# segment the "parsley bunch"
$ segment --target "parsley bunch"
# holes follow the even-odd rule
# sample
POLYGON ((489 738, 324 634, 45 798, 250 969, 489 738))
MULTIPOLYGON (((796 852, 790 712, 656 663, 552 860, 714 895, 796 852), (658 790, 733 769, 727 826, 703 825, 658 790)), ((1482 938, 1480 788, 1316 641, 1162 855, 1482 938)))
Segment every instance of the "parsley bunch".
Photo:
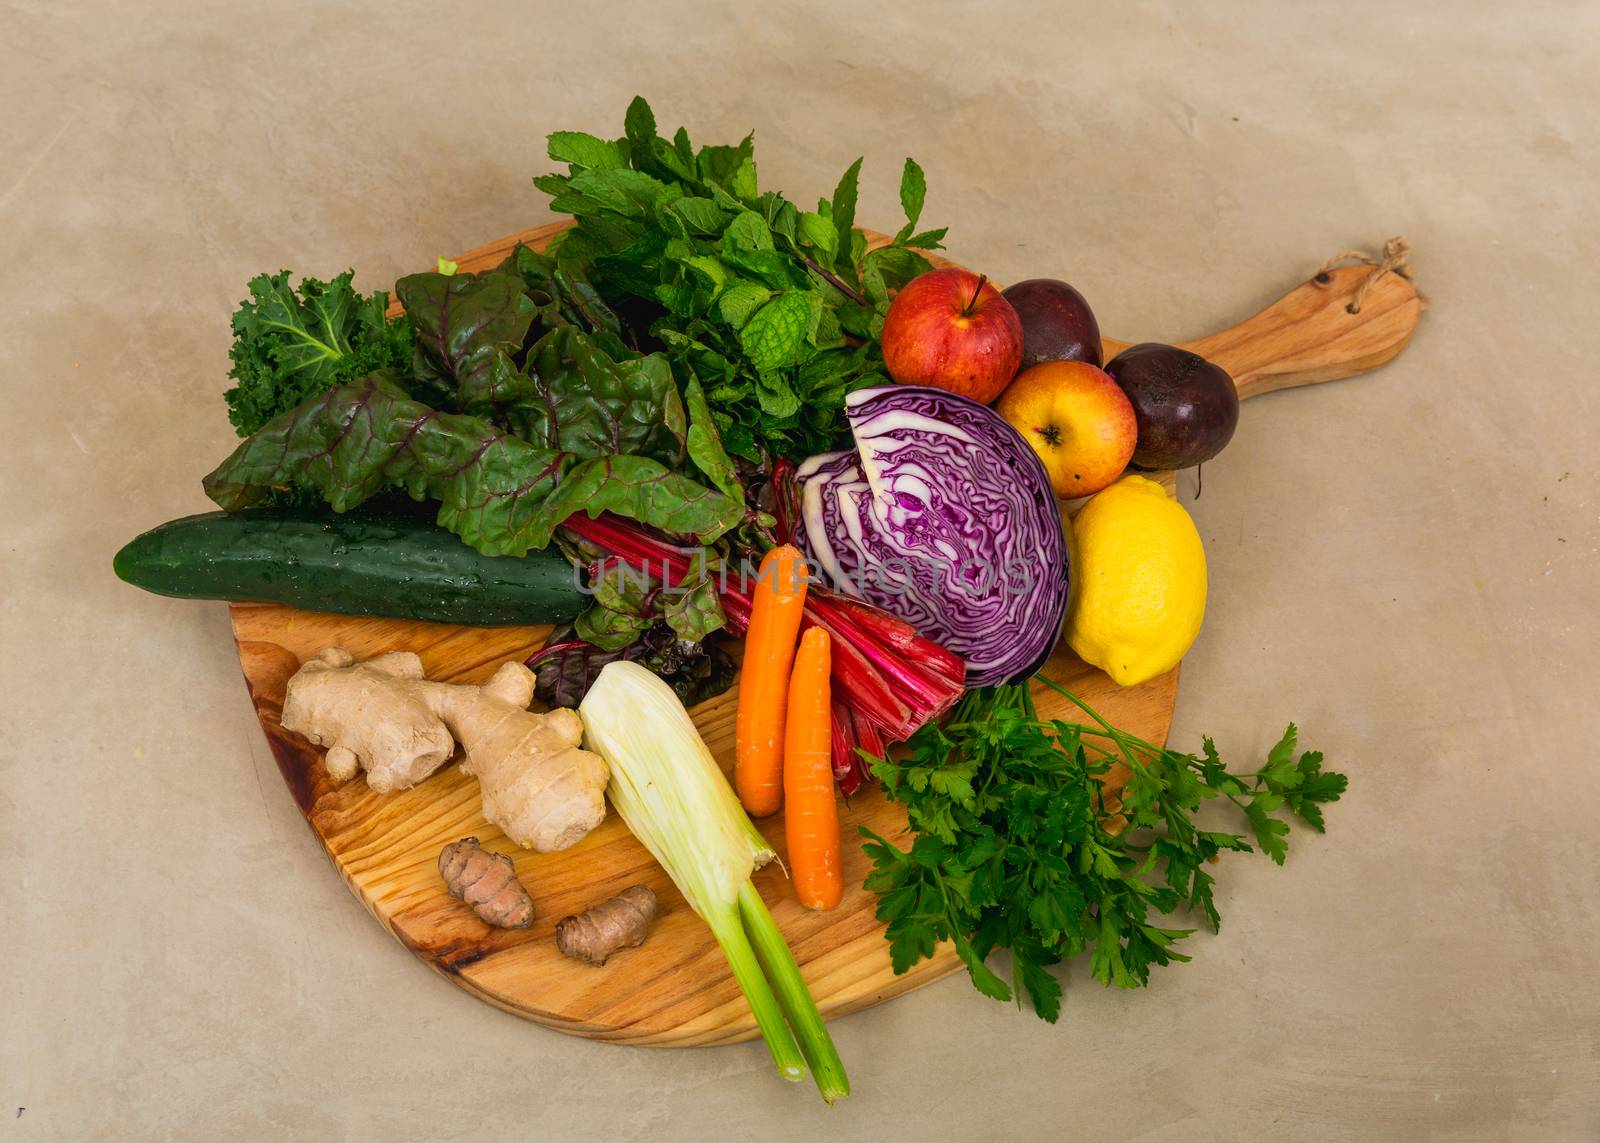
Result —
POLYGON ((592 283, 640 345, 665 348, 682 383, 698 378, 728 453, 755 463, 777 456, 801 458, 839 445, 844 395, 851 390, 885 382, 878 338, 891 293, 931 266, 918 251, 939 248, 945 229, 917 231, 926 189, 922 169, 907 158, 899 191, 907 222, 887 245, 871 250, 855 222, 861 160, 856 160, 814 211, 801 209, 776 192, 759 190, 751 135, 735 145, 693 146, 684 130, 663 139, 648 103, 637 97, 626 112, 624 137, 611 140, 567 130, 549 136, 549 156, 567 165, 567 173, 540 176, 534 184, 551 196, 550 209, 573 215, 576 224, 549 248, 561 268, 592 283))
POLYGON ((889 799, 905 803, 915 839, 909 852, 862 828, 874 867, 865 884, 880 894, 877 915, 886 922, 894 970, 902 973, 950 939, 979 991, 1000 1001, 1026 993, 1039 1017, 1054 1023, 1060 1012, 1061 986, 1047 967, 1090 950, 1092 973, 1102 983, 1131 989, 1147 984, 1150 966, 1189 959, 1173 945, 1194 930, 1166 927, 1156 920, 1181 908, 1199 911, 1214 932, 1221 926, 1206 865, 1224 850, 1253 851, 1241 834, 1199 828, 1192 817, 1203 802, 1222 796, 1242 811, 1259 848, 1282 865, 1290 825, 1274 812, 1287 809, 1320 833, 1324 827, 1321 804, 1337 800, 1348 784, 1345 775, 1323 770, 1320 752, 1296 753, 1296 729, 1292 723, 1259 770, 1230 772, 1207 737, 1200 757, 1157 747, 1110 725, 1074 695, 1041 676, 1039 680, 1074 701, 1090 721, 1039 720, 1026 684, 973 691, 943 727, 930 723, 912 736, 906 758, 873 760, 889 799), (1009 985, 984 963, 996 947, 1012 951, 1009 985))

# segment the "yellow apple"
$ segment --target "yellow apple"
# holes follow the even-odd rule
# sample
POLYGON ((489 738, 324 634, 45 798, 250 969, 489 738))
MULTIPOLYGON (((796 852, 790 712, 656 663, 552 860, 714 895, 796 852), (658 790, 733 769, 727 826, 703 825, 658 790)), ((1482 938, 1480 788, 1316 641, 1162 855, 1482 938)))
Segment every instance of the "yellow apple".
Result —
POLYGON ((1088 496, 1110 485, 1123 473, 1137 445, 1137 422, 1131 403, 1114 378, 1085 360, 1057 360, 1040 363, 1020 373, 996 403, 996 411, 1026 439, 1042 460, 1056 495, 1064 499, 1088 496))

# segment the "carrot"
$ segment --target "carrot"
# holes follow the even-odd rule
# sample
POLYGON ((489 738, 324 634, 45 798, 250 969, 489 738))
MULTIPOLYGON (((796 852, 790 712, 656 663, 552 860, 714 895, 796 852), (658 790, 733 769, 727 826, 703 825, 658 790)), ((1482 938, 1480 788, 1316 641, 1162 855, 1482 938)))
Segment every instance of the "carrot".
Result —
POLYGON ((831 640, 827 630, 813 627, 804 633, 796 656, 789 689, 784 741, 783 783, 786 802, 786 840, 791 874, 799 901, 810 910, 834 909, 842 899, 841 844, 832 766, 830 700, 831 640))
POLYGON ((806 566, 800 552, 789 544, 772 549, 762 561, 754 588, 740 676, 736 728, 735 790, 749 815, 762 818, 778 812, 783 796, 783 734, 788 686, 806 594, 806 566))

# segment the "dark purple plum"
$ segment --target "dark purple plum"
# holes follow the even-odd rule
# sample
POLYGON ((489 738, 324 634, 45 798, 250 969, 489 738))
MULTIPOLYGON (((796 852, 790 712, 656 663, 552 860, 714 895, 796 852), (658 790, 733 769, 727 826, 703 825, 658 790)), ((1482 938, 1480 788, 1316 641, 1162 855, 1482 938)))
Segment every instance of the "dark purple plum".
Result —
POLYGON ((1016 283, 1003 291, 1003 295, 1013 306, 1021 320, 1023 331, 1023 370, 1048 360, 1083 360, 1099 368, 1102 361, 1101 339, 1097 321, 1082 294, 1065 282, 1053 279, 1038 278, 1016 283))
POLYGON ((1104 368, 1116 380, 1133 405, 1139 436, 1131 463, 1147 470, 1179 469, 1197 465, 1216 456, 1230 441, 1238 424, 1239 404, 1236 387, 1226 371, 1196 354, 1167 344, 1144 343, 1128 347, 1104 368))

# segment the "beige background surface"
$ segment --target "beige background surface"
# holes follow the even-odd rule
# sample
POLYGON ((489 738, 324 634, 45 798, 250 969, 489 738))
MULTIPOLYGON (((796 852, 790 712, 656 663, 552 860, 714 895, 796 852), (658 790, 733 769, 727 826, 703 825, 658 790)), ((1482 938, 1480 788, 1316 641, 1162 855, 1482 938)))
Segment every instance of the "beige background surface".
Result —
POLYGON ((1600 878, 1595 856, 1600 502, 1596 486, 1600 9, 1592 4, 1115 5, 810 3, 677 5, 0 2, 0 575, 0 926, 0 1138, 269 1139, 1594 1139, 1600 1136, 1600 878), (198 477, 226 452, 227 319, 251 273, 284 266, 325 276, 355 264, 362 288, 548 216, 531 184, 551 128, 615 131, 635 91, 704 142, 756 131, 763 182, 809 200, 865 153, 864 221, 892 220, 902 155, 927 168, 929 224, 951 224, 951 254, 1004 280, 1055 274, 1083 288, 1111 335, 1178 340, 1239 318, 1292 286, 1330 252, 1407 232, 1432 309, 1407 354, 1373 377, 1254 401, 1196 505, 1215 585, 1207 627, 1188 661, 1173 740, 1259 750, 1289 717, 1354 781, 1326 836, 1299 843, 1286 868, 1229 860, 1220 886, 1225 928, 1142 994, 1104 992, 1074 967, 1059 1027, 982 999, 960 978, 834 1026, 857 1093, 834 1110, 773 1080, 761 1046, 657 1053, 587 1043, 515 1021, 439 981, 379 929, 333 875, 282 786, 256 728, 231 650, 224 608, 145 596, 112 580, 110 554, 137 530, 205 506, 198 477))

